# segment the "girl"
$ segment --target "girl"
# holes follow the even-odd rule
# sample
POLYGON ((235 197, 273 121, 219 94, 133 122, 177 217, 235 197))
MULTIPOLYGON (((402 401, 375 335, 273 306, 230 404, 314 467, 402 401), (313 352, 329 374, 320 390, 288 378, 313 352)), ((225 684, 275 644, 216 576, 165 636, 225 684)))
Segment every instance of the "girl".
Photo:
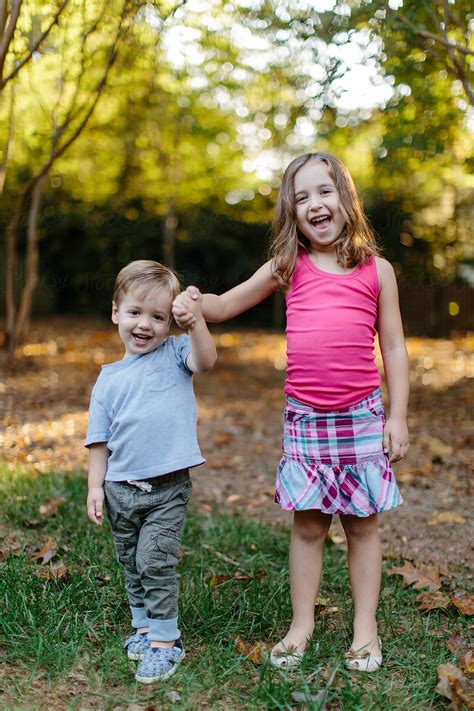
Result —
MULTIPOLYGON (((324 542, 334 513, 339 515, 348 541, 349 572, 354 601, 354 628, 351 648, 346 654, 346 667, 372 673, 382 664, 381 642, 377 632, 376 614, 381 578, 381 553, 377 514, 403 503, 390 464, 401 459, 409 448, 406 415, 408 396, 408 361, 401 321, 395 275, 389 263, 378 256, 375 239, 362 208, 350 174, 341 161, 329 153, 311 153, 292 160, 284 175, 276 207, 271 257, 250 279, 220 296, 204 294, 203 314, 210 323, 228 320, 255 305, 279 288, 286 297, 288 367, 285 391, 287 398, 284 414, 283 455, 278 467, 275 500, 283 509, 295 511, 289 558, 293 619, 286 635, 271 651, 270 662, 279 668, 298 667, 314 627, 314 609, 320 582, 324 542), (390 413, 386 422, 380 388, 381 380, 372 354, 377 330, 390 400, 390 413)), ((188 327, 194 321, 180 296, 174 302, 173 313, 181 326, 188 327)), ((194 298, 200 293, 193 286, 186 291, 194 298)))

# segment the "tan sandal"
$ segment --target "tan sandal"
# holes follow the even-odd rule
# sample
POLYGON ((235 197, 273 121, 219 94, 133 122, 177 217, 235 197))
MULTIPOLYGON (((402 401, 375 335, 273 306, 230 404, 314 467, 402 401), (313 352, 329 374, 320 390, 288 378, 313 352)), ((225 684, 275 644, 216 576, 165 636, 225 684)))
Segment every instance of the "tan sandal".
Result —
MULTIPOLYGON (((376 671, 381 667, 383 658, 382 655, 378 656, 372 655, 367 647, 373 643, 370 642, 360 649, 356 651, 351 648, 345 655, 345 667, 353 671, 361 671, 371 673, 376 671)), ((382 643, 379 636, 378 639, 380 650, 382 650, 382 643)))

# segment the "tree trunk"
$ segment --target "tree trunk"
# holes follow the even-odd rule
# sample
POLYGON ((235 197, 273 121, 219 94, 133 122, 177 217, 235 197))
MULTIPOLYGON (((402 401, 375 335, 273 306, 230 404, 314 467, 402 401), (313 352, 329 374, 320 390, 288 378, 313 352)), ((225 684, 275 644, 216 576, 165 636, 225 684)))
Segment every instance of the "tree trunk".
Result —
POLYGON ((32 299, 39 282, 39 258, 38 235, 38 219, 40 207, 46 184, 48 173, 44 173, 37 182, 33 190, 32 198, 28 217, 27 248, 25 260, 25 284, 22 292, 18 316, 15 331, 15 339, 18 343, 26 336, 30 326, 32 299))
POLYGON ((14 351, 16 343, 16 305, 15 288, 17 276, 17 249, 18 237, 21 225, 22 218, 30 195, 35 185, 35 180, 33 177, 27 184, 21 194, 14 215, 7 228, 6 233, 6 307, 5 348, 10 354, 14 351))
POLYGON ((13 147, 14 125, 14 85, 11 89, 8 125, 7 136, 3 153, 3 158, 0 167, 0 195, 2 195, 6 177, 7 166, 12 153, 13 147))
POLYGON ((176 231, 178 220, 175 211, 173 202, 170 200, 167 207, 167 212, 165 217, 163 239, 163 256, 165 265, 171 269, 175 269, 175 253, 176 231))

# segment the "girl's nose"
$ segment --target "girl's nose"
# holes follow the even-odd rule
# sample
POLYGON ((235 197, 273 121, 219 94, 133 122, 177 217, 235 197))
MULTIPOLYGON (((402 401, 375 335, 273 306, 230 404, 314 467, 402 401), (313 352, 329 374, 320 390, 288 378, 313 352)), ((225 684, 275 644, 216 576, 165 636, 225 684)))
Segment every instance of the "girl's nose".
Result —
POLYGON ((310 200, 310 209, 315 210, 319 209, 322 205, 322 203, 321 196, 318 194, 314 194, 316 195, 311 195, 310 200))

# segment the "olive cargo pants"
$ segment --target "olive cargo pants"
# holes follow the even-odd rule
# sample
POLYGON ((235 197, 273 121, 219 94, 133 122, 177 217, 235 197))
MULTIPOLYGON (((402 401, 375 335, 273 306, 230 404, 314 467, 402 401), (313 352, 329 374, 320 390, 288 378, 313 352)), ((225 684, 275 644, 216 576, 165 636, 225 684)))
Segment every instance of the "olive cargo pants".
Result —
POLYGON ((132 624, 135 628, 150 627, 150 640, 171 641, 180 638, 178 626, 178 575, 176 571, 184 518, 192 491, 192 485, 188 468, 137 482, 104 482, 105 502, 112 529, 117 557, 125 570, 125 585, 132 614, 132 624))

